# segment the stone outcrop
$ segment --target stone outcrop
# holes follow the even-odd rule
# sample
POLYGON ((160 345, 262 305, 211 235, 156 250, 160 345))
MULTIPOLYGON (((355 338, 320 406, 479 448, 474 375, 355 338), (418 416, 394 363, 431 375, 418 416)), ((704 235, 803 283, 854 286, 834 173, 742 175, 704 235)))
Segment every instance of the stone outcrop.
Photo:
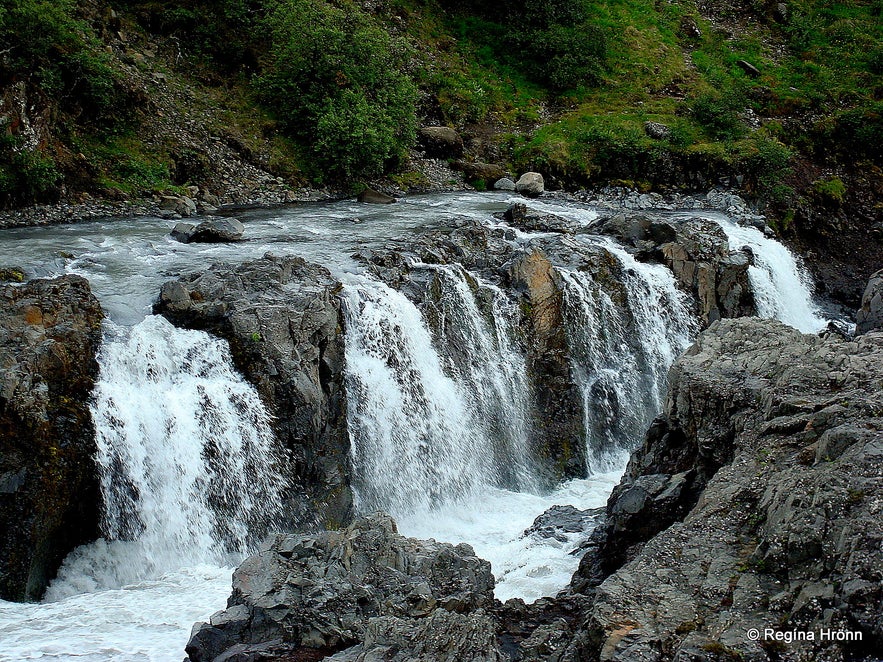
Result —
POLYGON ((860 335, 870 331, 883 329, 883 269, 871 276, 862 299, 862 304, 857 316, 856 334, 860 335))
POLYGON ((705 326, 718 319, 752 315, 756 313, 754 297, 747 270, 754 263, 751 252, 730 250, 727 236, 718 224, 702 218, 694 218, 683 221, 669 221, 653 219, 643 215, 618 214, 602 221, 599 230, 635 248, 637 259, 662 262, 671 269, 682 286, 696 297, 699 316, 705 326))
POLYGON ((386 194, 366 187, 357 197, 357 201, 361 203, 372 204, 391 204, 396 202, 395 198, 386 194))
POLYGON ((466 180, 472 182, 480 180, 488 184, 495 182, 505 177, 506 173, 500 165, 478 162, 455 161, 451 164, 453 168, 462 172, 466 180))
POLYGON ((462 660, 494 662, 505 660, 496 638, 497 624, 492 612, 494 582, 489 562, 477 558, 470 546, 416 540, 399 535, 391 518, 380 514, 354 521, 347 529, 313 535, 277 535, 260 553, 247 559, 233 574, 233 590, 227 609, 212 616, 209 623, 196 624, 186 651, 191 661, 271 659, 317 660, 336 653, 331 659, 350 662, 373 660, 462 660))
POLYGON ((10 600, 38 600, 65 556, 75 547, 98 536, 100 497, 94 457, 96 450, 93 424, 88 405, 98 366, 95 358, 101 341, 101 322, 104 315, 86 280, 78 276, 66 276, 52 280, 34 280, 22 285, 0 285, 0 473, 0 598, 10 600))
POLYGON ((582 659, 623 660, 704 659, 713 654, 748 660, 856 659, 883 648, 883 593, 878 572, 883 565, 883 522, 879 515, 883 437, 883 333, 870 333, 851 343, 833 334, 827 337, 806 336, 773 320, 741 319, 715 322, 672 368, 666 414, 654 424, 643 447, 634 454, 622 482, 608 501, 606 524, 598 530, 574 580, 574 590, 595 596, 592 608, 570 648, 582 659), (815 642, 751 641, 748 629, 816 632, 815 642), (843 642, 818 640, 823 628, 860 632, 861 641, 843 642))
POLYGON ((351 516, 352 497, 350 489, 349 444, 346 422, 346 404, 343 386, 343 319, 336 293, 339 286, 326 269, 297 258, 266 257, 237 266, 215 265, 206 271, 164 284, 155 310, 180 327, 205 330, 228 341, 235 365, 255 387, 272 414, 278 438, 290 454, 292 477, 305 490, 296 503, 301 515, 333 526, 346 522, 351 516))

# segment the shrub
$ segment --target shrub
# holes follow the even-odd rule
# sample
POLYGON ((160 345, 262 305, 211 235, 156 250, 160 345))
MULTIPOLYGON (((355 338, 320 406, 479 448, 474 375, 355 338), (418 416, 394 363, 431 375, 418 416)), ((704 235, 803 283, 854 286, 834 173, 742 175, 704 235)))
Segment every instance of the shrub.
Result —
POLYGON ((36 151, 20 148, 18 140, 7 134, 3 134, 0 138, 0 208, 19 203, 44 202, 54 200, 57 196, 61 176, 53 160, 42 155, 36 151))
POLYGON ((258 82, 264 102, 277 113, 286 130, 307 144, 318 167, 331 174, 348 178, 380 174, 399 158, 415 139, 417 90, 406 70, 410 50, 403 41, 391 37, 354 4, 345 1, 340 7, 308 0, 281 0, 272 7, 268 20, 273 42, 267 71, 258 82))
POLYGON ((558 91, 569 89, 582 85, 597 85, 602 79, 606 55, 606 40, 603 32, 595 26, 585 23, 577 25, 554 25, 546 29, 516 33, 515 40, 524 56, 523 64, 528 74, 536 80, 558 91))
POLYGON ((693 117, 708 133, 711 138, 718 140, 734 140, 743 136, 746 132, 746 128, 737 113, 738 103, 734 97, 727 97, 713 93, 706 93, 695 98, 690 106, 693 117))

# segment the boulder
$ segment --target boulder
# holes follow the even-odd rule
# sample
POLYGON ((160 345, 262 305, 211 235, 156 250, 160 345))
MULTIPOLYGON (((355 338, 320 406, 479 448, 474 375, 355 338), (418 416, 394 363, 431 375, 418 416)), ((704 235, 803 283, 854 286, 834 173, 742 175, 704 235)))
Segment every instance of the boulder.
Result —
POLYGON ((883 445, 883 334, 867 334, 852 342, 834 334, 824 337, 805 335, 776 321, 743 318, 713 323, 672 367, 665 411, 632 457, 622 481, 608 500, 605 523, 593 532, 593 542, 574 579, 572 588, 595 599, 569 650, 578 659, 706 659, 709 651, 723 651, 729 659, 862 659, 870 651, 883 650, 883 591, 878 576, 883 563, 883 523, 877 511, 883 492, 879 476, 883 445), (860 633, 861 641, 816 640, 812 641, 752 640, 744 634, 753 628, 817 633, 827 628, 860 633))
POLYGON ((758 78, 761 74, 760 70, 755 66, 748 62, 744 60, 737 60, 736 65, 740 67, 748 76, 752 78, 758 78))
POLYGON ((70 275, 51 280, 34 280, 22 285, 0 285, 0 475, 0 598, 7 600, 38 600, 65 556, 77 546, 97 538, 101 503, 98 474, 94 461, 96 446, 89 401, 98 370, 96 356, 101 340, 102 310, 84 278, 70 275))
POLYGON ((366 187, 357 197, 358 202, 372 204, 390 204, 396 202, 395 198, 386 194, 374 190, 366 187))
POLYGON ((169 235, 173 238, 183 243, 227 243, 241 241, 244 231, 243 223, 234 218, 218 218, 205 221, 197 225, 186 223, 177 223, 169 235))
POLYGON ((160 205, 161 209, 178 215, 186 218, 197 214, 197 205, 193 199, 187 196, 163 196, 160 205))
POLYGON ((527 172, 520 177, 516 183, 516 190, 523 195, 531 197, 536 197, 544 192, 544 180, 542 174, 535 172, 527 172))
POLYGON ((488 610, 493 607, 494 580, 489 562, 477 558, 470 546, 416 540, 399 535, 391 517, 379 513, 356 520, 344 530, 323 532, 315 535, 290 534, 271 537, 262 552, 245 560, 233 574, 233 590, 227 609, 212 616, 208 623, 196 624, 186 649, 190 662, 202 662, 253 651, 255 646, 274 646, 279 659, 317 659, 338 652, 337 660, 504 660, 495 636, 497 625, 488 610))
POLYGON ((418 143, 425 152, 427 157, 445 159, 462 157, 464 150, 464 144, 462 138, 455 129, 443 126, 428 126, 420 129, 418 133, 418 143))
POLYGON ((203 272, 164 284, 154 310, 178 326, 204 330, 228 341, 235 365, 254 386, 274 418, 273 425, 278 438, 288 450, 291 466, 287 468, 304 493, 290 495, 300 519, 334 525, 347 522, 352 514, 352 493, 350 489, 349 439, 346 424, 343 364, 343 319, 337 294, 339 284, 324 268, 297 258, 280 258, 269 255, 237 266, 215 265, 203 272))
POLYGON ((494 183, 493 187, 495 190, 510 191, 516 191, 516 183, 511 179, 507 177, 504 177, 499 179, 494 183))
POLYGON ((667 140, 671 135, 671 129, 666 125, 661 123, 650 121, 644 123, 645 133, 650 137, 659 140, 667 140))
POLYGON ((604 515, 604 508, 585 510, 580 510, 571 505, 557 505, 550 508, 536 518, 531 526, 523 532, 522 536, 533 536, 537 538, 553 538, 560 542, 567 542, 569 534, 580 534, 591 530, 604 515))
POLYGON ((856 336, 876 330, 883 330, 883 269, 871 276, 862 299, 862 304, 857 316, 856 336))
POLYGON ((467 181, 474 182, 480 180, 486 183, 495 182, 505 177, 505 171, 499 165, 479 162, 454 161, 451 167, 462 172, 467 181))

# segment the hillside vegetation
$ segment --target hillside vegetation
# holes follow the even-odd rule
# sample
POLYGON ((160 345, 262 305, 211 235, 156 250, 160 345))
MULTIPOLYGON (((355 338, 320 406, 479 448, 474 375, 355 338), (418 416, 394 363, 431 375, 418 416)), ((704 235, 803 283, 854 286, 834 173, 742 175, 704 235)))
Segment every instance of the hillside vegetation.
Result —
POLYGON ((515 170, 539 168, 554 185, 574 187, 603 182, 624 183, 641 189, 704 188, 723 179, 773 204, 783 231, 807 203, 840 206, 851 194, 850 176, 879 183, 883 128, 883 0, 841 2, 736 0, 665 1, 655 0, 520 0, 503 6, 486 0, 240 0, 163 2, 156 0, 0 0, 0 207, 50 201, 82 192, 111 197, 145 196, 211 180, 209 148, 182 135, 191 124, 292 186, 316 182, 348 187, 373 177, 398 173, 398 181, 420 183, 409 173, 407 157, 420 124, 444 124, 462 131, 471 159, 493 161, 515 170))

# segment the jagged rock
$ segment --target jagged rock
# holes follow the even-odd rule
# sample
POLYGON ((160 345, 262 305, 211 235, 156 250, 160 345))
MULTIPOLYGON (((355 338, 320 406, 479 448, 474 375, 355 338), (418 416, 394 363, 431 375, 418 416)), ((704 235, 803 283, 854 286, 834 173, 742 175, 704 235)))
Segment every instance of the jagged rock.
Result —
POLYGON ((280 258, 271 255, 236 266, 214 265, 202 273, 165 283, 154 309, 178 326, 205 330, 229 341, 234 364, 255 387, 274 417, 274 427, 278 437, 291 454, 291 474, 305 494, 292 496, 303 517, 315 517, 327 524, 345 523, 351 517, 352 497, 350 486, 349 448, 343 387, 343 319, 336 293, 339 285, 326 269, 297 258, 280 258))
POLYGON ((757 313, 748 272, 754 257, 746 251, 730 251, 728 238, 719 225, 707 219, 694 218, 683 221, 670 221, 654 220, 642 214, 616 214, 600 223, 597 229, 637 248, 636 257, 646 261, 660 261, 670 268, 682 286, 696 296, 701 320, 705 326, 718 319, 751 315, 757 313))
POLYGON ((542 174, 535 172, 527 172, 520 177, 516 183, 516 190, 523 195, 531 197, 536 197, 544 192, 544 180, 542 174))
POLYGON ((863 296, 862 305, 857 315, 856 336, 876 330, 883 330, 883 269, 871 276, 863 296))
POLYGON ((480 180, 487 183, 496 181, 505 177, 505 171, 499 165, 478 162, 453 161, 452 166, 454 169, 462 171, 466 180, 472 182, 480 180))
POLYGON ((395 198, 386 194, 374 190, 366 187, 357 197, 358 202, 372 204, 391 204, 397 201, 395 198))
POLYGON ((659 140, 667 140, 671 135, 671 130, 667 125, 656 122, 648 121, 644 123, 645 133, 650 137, 659 140))
POLYGON ((78 276, 65 276, 51 280, 35 280, 22 285, 0 285, 0 476, 0 598, 8 600, 38 600, 63 559, 72 549, 97 537, 101 501, 94 457, 96 450, 89 400, 98 369, 95 357, 100 344, 103 313, 86 280, 78 276))
POLYGON ((227 609, 212 616, 209 623, 196 624, 186 650, 191 662, 204 662, 247 650, 255 645, 272 645, 281 659, 314 659, 345 650, 336 660, 503 660, 495 635, 497 625, 486 611, 493 606, 494 581, 489 563, 476 557, 471 547, 411 539, 399 535, 391 518, 380 513, 359 519, 343 530, 309 535, 276 535, 261 553, 247 558, 234 573, 232 594, 227 609))
POLYGON ((189 217, 197 214, 197 206, 192 198, 185 196, 163 196, 160 206, 161 209, 180 215, 182 217, 189 217))
POLYGON ((418 140, 427 157, 434 158, 461 158, 464 151, 464 144, 462 138, 455 129, 443 126, 431 126, 420 128, 418 136, 418 140))
POLYGON ((494 183, 493 187, 495 190, 512 191, 516 191, 516 183, 511 179, 507 177, 504 177, 499 179, 494 183))
POLYGON ((550 508, 536 518, 531 526, 524 531, 523 535, 541 538, 553 538, 561 542, 565 542, 569 539, 566 534, 582 533, 590 530, 604 513, 604 508, 585 510, 580 510, 570 505, 557 505, 550 508))
POLYGON ((573 233, 579 229, 579 222, 550 214, 544 214, 529 209, 522 203, 515 203, 504 212, 503 218, 513 226, 529 231, 538 232, 548 232, 573 233))
POLYGON ((573 588, 595 595, 590 614, 570 647, 585 659, 706 659, 708 651, 724 651, 731 659, 863 659, 869 652, 883 649, 883 594, 878 575, 883 563, 883 523, 878 512, 883 490, 879 472, 883 455, 883 334, 868 334, 852 342, 833 335, 824 338, 802 334, 775 321, 743 318, 715 322, 672 367, 666 412, 631 459, 623 481, 607 503, 607 519, 574 579, 573 588), (752 641, 745 635, 749 628, 819 632, 825 628, 861 632, 861 642, 813 641, 752 641))

